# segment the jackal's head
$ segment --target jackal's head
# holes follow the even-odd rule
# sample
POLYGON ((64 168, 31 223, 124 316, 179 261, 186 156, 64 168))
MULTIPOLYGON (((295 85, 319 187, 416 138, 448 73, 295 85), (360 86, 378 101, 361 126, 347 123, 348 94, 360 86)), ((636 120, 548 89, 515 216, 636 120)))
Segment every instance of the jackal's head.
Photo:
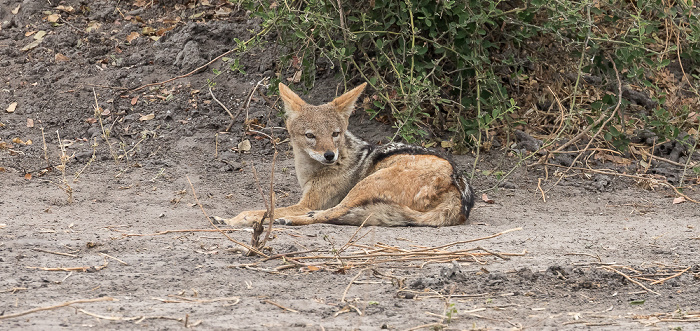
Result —
POLYGON ((365 83, 349 91, 330 102, 322 105, 316 106, 308 104, 284 84, 280 83, 279 88, 280 94, 285 106, 285 112, 287 117, 286 124, 295 153, 303 151, 311 158, 325 165, 334 164, 338 159, 340 150, 344 146, 348 120, 354 108, 355 103, 365 87, 365 83))

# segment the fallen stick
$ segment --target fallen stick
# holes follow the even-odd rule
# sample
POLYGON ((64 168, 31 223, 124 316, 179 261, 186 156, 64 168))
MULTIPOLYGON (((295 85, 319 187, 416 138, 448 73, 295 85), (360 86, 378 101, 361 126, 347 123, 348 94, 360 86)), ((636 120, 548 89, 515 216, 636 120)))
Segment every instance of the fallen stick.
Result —
MULTIPOLYGON (((671 164, 677 166, 682 167, 686 167, 686 164, 681 163, 677 162, 661 157, 649 153, 642 149, 636 149, 632 146, 630 146, 630 151, 635 152, 639 152, 644 155, 651 158, 671 164)), ((693 164, 688 164, 688 168, 692 168, 698 165, 698 162, 694 162, 693 164)))
POLYGON ((369 269, 362 269, 354 276, 346 287, 341 298, 341 302, 345 302, 345 299, 348 292, 350 288, 354 281, 356 281, 363 272, 369 269))
POLYGON ((613 271, 614 272, 622 276, 631 282, 639 286, 648 292, 653 293, 660 296, 660 294, 659 293, 649 289, 646 287, 641 283, 633 279, 629 276, 622 272, 615 269, 611 267, 603 267, 602 268, 613 271))
POLYGON ((211 95, 213 100, 217 102, 229 115, 231 117, 232 121, 236 119, 235 118, 234 116, 226 106, 216 98, 210 86, 209 89, 210 95, 211 95))
POLYGON ((690 266, 685 269, 675 274, 665 278, 652 282, 651 285, 653 285, 665 282, 666 281, 679 276, 691 269, 691 266, 690 266))
POLYGON ((10 292, 14 293, 21 290, 27 290, 30 288, 17 287, 13 287, 15 288, 4 290, 0 290, 0 293, 5 293, 10 292))
POLYGON ((492 255, 507 259, 502 256, 518 256, 522 254, 518 253, 500 253, 496 254, 488 251, 480 247, 476 247, 474 248, 451 252, 435 252, 415 251, 411 251, 403 253, 380 253, 361 255, 354 255, 350 256, 346 255, 328 255, 295 257, 294 259, 332 259, 330 260, 339 259, 364 259, 380 257, 401 258, 421 258, 425 259, 432 258, 442 258, 452 256, 462 257, 467 256, 479 256, 492 255), (483 250, 486 254, 474 253, 469 253, 475 250, 483 250))
POLYGON ((420 325, 406 330, 408 331, 412 331, 419 330, 425 328, 429 328, 433 329, 438 330, 442 329, 448 326, 447 324, 439 323, 430 323, 432 324, 428 324, 420 325))
POLYGON ((444 248, 460 244, 473 242, 477 241, 490 239, 506 234, 510 232, 518 231, 522 230, 522 226, 517 228, 506 230, 489 236, 468 240, 455 242, 436 247, 426 248, 422 250, 418 250, 418 251, 422 251, 433 250, 444 248))
POLYGON ((152 299, 160 301, 166 303, 207 303, 225 301, 236 301, 228 306, 234 305, 240 302, 240 297, 225 297, 210 299, 201 299, 189 298, 176 295, 170 295, 168 296, 174 298, 178 300, 165 299, 153 297, 152 299))
POLYGON ((113 259, 117 261, 123 265, 127 265, 128 266, 129 264, 117 258, 110 255, 104 253, 100 253, 100 255, 113 259))
POLYGON ((299 313, 299 311, 289 308, 277 303, 272 301, 268 299, 266 299, 262 301, 264 302, 273 305, 282 309, 285 310, 295 313, 299 313))
POLYGON ((261 261, 266 261, 281 258, 289 257, 295 255, 301 254, 310 253, 318 251, 318 249, 313 249, 311 250, 301 251, 285 253, 277 254, 264 259, 261 261))
POLYGON ((78 257, 77 255, 66 253, 50 251, 37 248, 33 248, 32 250, 40 252, 52 254, 65 256, 74 257, 78 257))
POLYGON ((0 316, 0 320, 18 317, 22 316, 41 311, 50 310, 81 303, 86 303, 106 301, 119 301, 111 297, 100 297, 102 298, 88 299, 83 299, 70 301, 62 303, 57 305, 37 308, 18 313, 5 315, 0 316))
POLYGON ((66 268, 58 267, 54 268, 50 267, 36 267, 28 266, 25 268, 30 269, 36 269, 44 271, 71 271, 69 272, 75 271, 86 272, 90 271, 92 272, 101 270, 107 267, 108 263, 108 262, 105 257, 104 264, 100 266, 92 266, 74 267, 70 267, 66 268))
MULTIPOLYGON (((186 321, 186 318, 182 318, 166 316, 144 316, 126 317, 106 316, 86 311, 82 309, 78 309, 77 311, 96 318, 115 321, 135 321, 135 324, 138 324, 148 319, 159 319, 172 320, 180 322, 186 321)), ((201 320, 196 322, 188 325, 187 327, 193 327, 201 324, 201 320)))
POLYGON ((167 230, 155 233, 145 234, 122 234, 123 237, 142 236, 152 236, 168 234, 173 233, 198 232, 227 232, 246 231, 250 231, 247 229, 192 229, 185 229, 181 230, 167 230))
POLYGON ((545 192, 541 189, 542 178, 538 178, 538 182, 537 187, 541 193, 543 202, 546 203, 546 199, 545 192))

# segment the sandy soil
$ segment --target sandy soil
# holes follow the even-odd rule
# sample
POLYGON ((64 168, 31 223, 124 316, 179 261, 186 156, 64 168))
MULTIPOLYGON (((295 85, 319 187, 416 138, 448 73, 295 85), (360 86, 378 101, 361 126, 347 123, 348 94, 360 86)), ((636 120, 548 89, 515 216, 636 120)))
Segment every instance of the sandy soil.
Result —
MULTIPOLYGON (((167 84, 134 91, 130 89, 187 73, 233 47, 233 38, 248 39, 257 23, 229 5, 165 10, 116 1, 60 2, 74 11, 61 11, 46 1, 0 1, 0 72, 4 82, 0 95, 0 184, 0 329, 171 329, 185 327, 204 329, 316 329, 320 330, 441 328, 448 329, 700 329, 700 207, 690 203, 672 204, 673 192, 644 190, 629 179, 604 176, 572 176, 547 192, 545 203, 536 184, 546 174, 540 169, 517 168, 506 187, 488 193, 494 204, 478 202, 468 225, 444 228, 362 228, 322 225, 274 228, 267 255, 337 256, 333 258, 303 260, 306 267, 277 258, 268 261, 244 255, 241 247, 213 228, 194 199, 192 186, 208 215, 232 216, 241 210, 264 207, 251 170, 254 164, 263 183, 268 183, 274 148, 265 136, 245 133, 241 123, 245 117, 271 127, 283 126, 268 102, 255 93, 248 108, 243 107, 256 83, 276 72, 274 44, 247 53, 242 60, 246 75, 227 71, 228 64, 218 61, 205 70, 167 84), (514 229, 497 237, 448 246, 440 253, 443 259, 398 260, 397 253, 482 238, 514 229), (207 80, 215 82, 214 94, 234 113, 244 108, 228 134, 224 132, 231 120, 208 92, 207 80), (143 35, 127 44, 126 37, 145 28, 170 29, 157 42, 143 35), (365 254, 373 248, 396 254, 362 260, 337 258, 354 253, 365 254), (47 33, 36 47, 22 51, 42 30, 47 33), (475 248, 479 255, 450 258, 457 252, 475 248), (249 152, 236 151, 244 140, 252 142, 249 152), (62 14, 58 25, 48 22, 50 13, 62 14), (65 176, 61 170, 61 144, 66 154, 65 176), (99 121, 94 111, 95 101, 104 110, 99 121), (228 15, 214 17, 215 10, 233 9, 228 15), (80 302, 40 311, 30 311, 76 301, 80 302), (111 132, 108 144, 102 126, 111 132), (16 101, 13 113, 5 110, 16 101), (211 69, 226 72, 217 77, 211 69)), ((288 143, 282 142, 274 169, 278 205, 292 205, 300 196, 288 143)), ((370 141, 386 141, 392 129, 359 113, 352 118, 351 130, 370 141)), ((336 95, 334 72, 326 72, 306 99, 319 103, 336 95)), ((501 164, 502 152, 495 151, 478 164, 479 170, 490 170, 501 164)), ((479 171, 472 184, 481 191, 490 188, 496 181, 479 171)), ((250 243, 251 233, 245 228, 227 232, 235 241, 250 243)), ((455 156, 463 170, 471 169, 474 156, 455 156)), ((281 142, 287 137, 282 129, 272 129, 281 142)), ((516 161, 507 158, 503 170, 516 161)))

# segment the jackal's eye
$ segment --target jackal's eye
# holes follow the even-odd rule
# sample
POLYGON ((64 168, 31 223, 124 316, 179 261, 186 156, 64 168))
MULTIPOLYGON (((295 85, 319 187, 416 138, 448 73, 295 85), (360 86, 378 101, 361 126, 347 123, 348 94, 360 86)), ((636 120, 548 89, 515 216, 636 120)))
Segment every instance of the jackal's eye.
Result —
POLYGON ((315 135, 311 133, 306 133, 305 136, 310 139, 314 139, 315 137, 315 135))
POLYGON ((332 137, 335 138, 339 136, 341 134, 339 133, 341 132, 337 131, 332 133, 332 137))

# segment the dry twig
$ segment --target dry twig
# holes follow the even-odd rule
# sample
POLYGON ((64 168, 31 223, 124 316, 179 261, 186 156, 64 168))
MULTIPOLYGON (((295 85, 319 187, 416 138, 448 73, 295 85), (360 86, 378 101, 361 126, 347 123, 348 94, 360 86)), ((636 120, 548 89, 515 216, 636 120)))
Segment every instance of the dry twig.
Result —
POLYGON ((184 229, 180 230, 167 230, 155 233, 145 234, 122 234, 123 237, 142 236, 150 236, 163 235, 173 233, 177 233, 200 232, 227 232, 246 231, 250 231, 247 229, 184 229))
POLYGON ((100 297, 102 298, 88 299, 83 299, 70 301, 66 302, 56 305, 44 307, 37 308, 18 313, 4 315, 0 316, 0 320, 18 317, 22 316, 41 311, 50 310, 68 306, 75 304, 84 303, 98 302, 105 301, 116 301, 116 299, 109 297, 100 297))
POLYGON ((631 277, 624 273, 610 266, 604 266, 603 269, 609 270, 614 272, 622 276, 629 281, 639 286, 646 291, 657 295, 661 295, 659 293, 649 289, 641 283, 631 278, 631 277))
POLYGON ((65 256, 74 257, 78 257, 77 255, 66 253, 50 251, 37 248, 33 248, 32 250, 40 252, 65 256))
POLYGON ((299 313, 299 311, 286 307, 278 303, 272 301, 268 299, 264 299, 263 302, 273 305, 282 309, 285 310, 295 313, 299 313))
POLYGON ((685 269, 675 274, 665 278, 658 280, 652 282, 651 285, 660 284, 658 283, 663 283, 666 281, 679 276, 686 272, 692 268, 692 266, 690 266, 685 269))
POLYGON ((73 267, 69 267, 65 268, 59 267, 54 268, 50 267, 37 267, 27 266, 26 269, 35 269, 45 271, 70 271, 89 272, 93 272, 101 270, 107 267, 108 263, 105 257, 104 264, 100 266, 91 266, 73 267))

